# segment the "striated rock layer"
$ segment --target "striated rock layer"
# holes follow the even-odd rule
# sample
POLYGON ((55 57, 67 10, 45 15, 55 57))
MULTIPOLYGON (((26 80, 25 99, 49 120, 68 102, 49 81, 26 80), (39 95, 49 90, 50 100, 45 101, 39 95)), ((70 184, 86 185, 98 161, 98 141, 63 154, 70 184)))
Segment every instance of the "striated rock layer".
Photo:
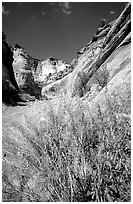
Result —
POLYGON ((72 97, 76 96, 86 98, 90 102, 97 94, 103 90, 103 88, 108 87, 108 83, 116 77, 119 72, 125 69, 128 64, 130 64, 131 58, 130 54, 131 50, 130 45, 131 47, 131 21, 130 17, 131 11, 131 4, 129 3, 119 17, 114 21, 105 25, 99 27, 95 35, 91 41, 84 47, 78 52, 76 58, 72 62, 66 74, 62 74, 62 77, 58 78, 56 75, 57 82, 56 80, 52 83, 42 88, 42 96, 46 95, 49 99, 50 98, 57 95, 61 92, 67 93, 68 97, 72 97))

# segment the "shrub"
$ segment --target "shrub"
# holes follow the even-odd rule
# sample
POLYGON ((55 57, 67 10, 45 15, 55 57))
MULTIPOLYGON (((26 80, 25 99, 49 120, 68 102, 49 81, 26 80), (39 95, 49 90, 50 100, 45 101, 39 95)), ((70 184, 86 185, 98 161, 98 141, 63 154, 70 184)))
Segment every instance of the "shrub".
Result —
POLYGON ((101 88, 104 88, 107 84, 109 80, 109 73, 105 65, 104 67, 96 72, 96 76, 95 77, 96 81, 101 88))
POLYGON ((14 124, 20 133, 19 135, 20 139, 18 140, 18 136, 9 134, 7 143, 8 147, 9 158, 3 155, 5 163, 10 167, 10 172, 13 172, 13 178, 10 177, 9 173, 4 168, 3 177, 3 201, 40 201, 44 202, 48 201, 61 202, 85 202, 126 201, 130 201, 130 183, 131 179, 130 156, 131 155, 130 148, 130 121, 126 119, 118 119, 113 111, 112 104, 109 104, 109 108, 107 113, 102 113, 99 105, 97 106, 98 114, 96 117, 92 116, 88 107, 86 107, 80 99, 75 99, 69 102, 65 98, 61 98, 56 107, 48 105, 49 107, 41 121, 37 130, 29 122, 25 128, 18 124, 14 124), (14 164, 11 159, 11 154, 15 159, 14 164))

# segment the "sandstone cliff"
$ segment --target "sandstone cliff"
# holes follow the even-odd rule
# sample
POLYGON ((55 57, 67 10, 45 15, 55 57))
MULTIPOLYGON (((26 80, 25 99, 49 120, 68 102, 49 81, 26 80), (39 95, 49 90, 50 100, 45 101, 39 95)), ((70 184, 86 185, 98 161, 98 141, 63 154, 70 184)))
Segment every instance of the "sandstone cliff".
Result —
POLYGON ((47 58, 49 59, 41 60, 33 59, 32 57, 28 55, 24 49, 20 46, 16 44, 14 48, 13 49, 13 59, 14 57, 13 66, 17 83, 22 92, 29 94, 36 97, 37 99, 41 98, 41 92, 42 86, 46 85, 48 82, 50 76, 54 75, 54 76, 58 74, 58 72, 62 72, 65 69, 69 67, 70 66, 61 60, 55 59, 52 57, 47 58))
POLYGON ((76 58, 72 62, 66 74, 62 73, 61 77, 56 79, 60 79, 51 84, 42 88, 42 94, 50 97, 58 93, 63 92, 68 93, 69 97, 74 96, 84 97, 86 95, 89 101, 90 100, 95 97, 97 93, 101 91, 108 83, 121 69, 125 69, 126 64, 130 63, 131 59, 130 52, 131 36, 130 31, 131 33, 131 22, 130 18, 131 6, 129 3, 118 19, 99 28, 92 40, 84 47, 78 52, 76 58))
POLYGON ((70 91, 72 95, 76 95, 83 96, 84 92, 86 89, 86 85, 100 67, 120 44, 126 37, 130 32, 131 30, 131 22, 130 17, 131 7, 132 6, 128 5, 119 17, 113 24, 109 30, 102 35, 102 39, 99 32, 98 37, 96 35, 96 39, 91 41, 92 42, 89 47, 79 59, 76 67, 73 74, 72 75, 73 81, 70 80, 69 87, 69 91, 70 91), (93 45, 94 47, 94 54, 91 54, 90 49, 91 49, 93 53, 93 45), (87 51, 89 51, 89 55, 88 56, 87 51), (100 43, 100 48, 99 46, 100 43))

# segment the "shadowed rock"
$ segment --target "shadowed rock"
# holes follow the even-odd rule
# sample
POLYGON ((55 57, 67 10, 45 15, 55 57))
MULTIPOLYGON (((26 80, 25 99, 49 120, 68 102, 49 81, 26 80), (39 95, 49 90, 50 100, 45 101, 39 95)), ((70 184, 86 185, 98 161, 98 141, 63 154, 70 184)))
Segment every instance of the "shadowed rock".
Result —
POLYGON ((14 73, 12 65, 13 59, 13 54, 10 47, 9 46, 5 40, 5 36, 3 33, 2 48, 2 101, 7 104, 13 105, 17 105, 17 102, 24 102, 24 101, 19 95, 19 88, 15 79, 14 73))

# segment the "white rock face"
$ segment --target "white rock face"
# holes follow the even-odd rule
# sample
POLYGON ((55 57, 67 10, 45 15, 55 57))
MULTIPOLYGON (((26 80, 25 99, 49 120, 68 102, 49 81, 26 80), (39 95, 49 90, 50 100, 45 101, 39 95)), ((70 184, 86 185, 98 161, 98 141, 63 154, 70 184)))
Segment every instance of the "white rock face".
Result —
POLYGON ((48 76, 53 74, 56 73, 56 69, 51 63, 49 59, 48 60, 40 61, 38 64, 36 73, 37 71, 38 75, 38 79, 35 80, 39 81, 38 80, 41 82, 45 81, 48 76))
POLYGON ((15 72, 24 73, 30 73, 31 71, 29 68, 26 58, 24 58, 24 56, 23 49, 21 48, 15 48, 13 52, 13 57, 14 59, 13 63, 13 67, 15 71, 15 72))
POLYGON ((59 60, 57 64, 57 72, 63 71, 66 67, 69 67, 69 64, 64 63, 62 60, 59 60))
POLYGON ((44 84, 46 84, 48 79, 48 77, 52 76, 52 75, 64 70, 65 68, 66 70, 66 67, 70 66, 61 60, 58 60, 51 57, 49 58, 45 60, 40 61, 39 60, 38 65, 36 69, 36 73, 35 71, 34 74, 35 81, 40 82, 44 82, 44 84))

